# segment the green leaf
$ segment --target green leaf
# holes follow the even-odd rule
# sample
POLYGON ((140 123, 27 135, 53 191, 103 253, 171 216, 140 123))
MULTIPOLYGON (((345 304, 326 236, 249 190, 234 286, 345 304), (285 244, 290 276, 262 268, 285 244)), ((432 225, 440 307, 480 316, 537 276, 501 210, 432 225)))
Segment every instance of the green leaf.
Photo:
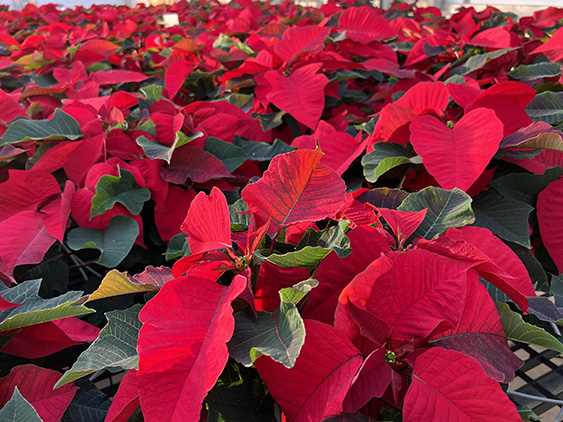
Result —
POLYGON ((259 120, 263 131, 266 132, 283 124, 283 116, 287 113, 281 110, 275 113, 270 113, 264 114, 254 113, 250 116, 259 120))
POLYGON ((276 361, 281 363, 288 368, 293 367, 305 340, 305 327, 302 319, 294 303, 282 301, 277 309, 273 312, 257 312, 256 318, 252 312, 239 312, 235 314, 235 330, 232 338, 228 345, 231 357, 246 366, 250 366, 259 355, 266 354, 276 361))
POLYGON ((0 296, 7 301, 13 303, 21 303, 22 305, 0 312, 0 331, 6 331, 73 316, 79 316, 96 312, 82 305, 75 304, 82 296, 82 291, 71 291, 55 298, 45 299, 41 298, 38 294, 40 288, 41 280, 37 280, 28 280, 9 289, 0 292, 0 296))
POLYGON ((553 294, 555 301, 555 305, 558 307, 563 307, 563 274, 559 274, 561 275, 553 275, 551 279, 551 290, 553 294))
POLYGON ((242 109, 247 112, 246 107, 252 107, 254 99, 254 95, 250 94, 242 94, 238 92, 235 92, 221 99, 229 103, 238 107, 242 109))
POLYGON ((525 65, 521 65, 511 71, 506 74, 514 79, 525 81, 532 80, 540 78, 557 76, 561 74, 561 65, 556 63, 548 62, 538 63, 525 65))
POLYGON ((517 407, 518 412, 523 421, 528 422, 541 422, 541 417, 539 416, 529 408, 526 406, 521 406, 517 407))
POLYGON ((12 333, 4 335, 0 335, 0 350, 8 344, 20 331, 13 331, 12 333))
POLYGON ((216 49, 220 49, 229 52, 234 43, 234 42, 231 37, 228 36, 224 34, 220 34, 216 39, 213 44, 213 48, 216 49))
POLYGON ((11 398, 0 411, 0 422, 43 422, 34 408, 21 394, 17 386, 15 387, 11 398))
POLYGON ((444 81, 444 84, 448 85, 446 84, 452 83, 466 85, 466 83, 462 76, 460 75, 452 75, 444 81))
POLYGON ((104 230, 97 230, 90 228, 76 228, 70 231, 68 235, 67 242, 69 247, 74 250, 87 249, 98 249, 101 253, 100 258, 95 262, 109 268, 116 267, 127 255, 132 248, 136 238, 139 234, 139 228, 136 222, 132 218, 125 216, 115 216, 104 230))
POLYGON ((493 191, 485 191, 478 195, 473 200, 472 208, 475 214, 475 220, 474 225, 485 228, 496 234, 501 238, 508 241, 517 243, 528 248, 531 247, 529 235, 529 228, 528 221, 530 213, 535 209, 532 206, 523 202, 504 198, 493 191))
POLYGON ((163 89, 163 87, 159 85, 153 85, 146 86, 142 88, 141 89, 141 93, 143 93, 147 99, 155 101, 158 101, 163 99, 162 93, 163 89))
POLYGON ((536 137, 523 142, 517 145, 517 148, 547 149, 559 151, 563 151, 563 141, 560 135, 552 132, 548 132, 546 133, 542 133, 537 136, 536 137))
POLYGON ((430 239, 440 234, 450 227, 461 227, 473 223, 475 218, 471 206, 471 197, 457 188, 448 191, 440 188, 432 187, 427 187, 420 191, 409 195, 401 204, 397 209, 403 211, 417 212, 427 208, 428 210, 425 218, 414 234, 415 237, 422 237, 430 239))
POLYGON ((0 145, 8 143, 16 143, 31 140, 43 140, 64 139, 75 140, 82 136, 81 128, 78 122, 72 117, 60 109, 56 109, 53 117, 49 120, 41 120, 21 119, 14 121, 0 138, 0 145))
POLYGON ((248 156, 251 160, 258 161, 268 161, 280 154, 284 154, 288 152, 296 150, 297 148, 288 145, 277 138, 272 144, 245 140, 235 135, 233 144, 241 148, 248 156))
POLYGON ((511 48, 502 49, 482 54, 477 54, 472 56, 467 59, 464 64, 451 70, 449 75, 466 75, 470 73, 483 67, 487 63, 491 60, 498 58, 509 52, 514 50, 520 47, 515 47, 511 48))
POLYGON ((125 310, 117 310, 105 313, 108 323, 101 331, 97 339, 78 358, 72 367, 64 373, 54 387, 57 388, 83 377, 102 369, 107 369, 113 372, 132 369, 138 369, 138 363, 137 342, 140 329, 142 325, 138 317, 142 306, 138 304, 125 310))
POLYGON ((488 281, 480 277, 480 279, 483 284, 489 293, 492 299, 495 303, 502 302, 512 302, 512 298, 511 300, 504 292, 488 281))
POLYGON ((151 196, 148 188, 137 188, 135 177, 131 172, 123 169, 119 169, 119 176, 105 175, 100 177, 96 186, 96 193, 92 199, 91 218, 104 213, 114 207, 115 203, 122 203, 133 215, 139 215, 145 202, 149 200, 151 196))
POLYGON ((558 92, 546 91, 537 95, 530 103, 525 110, 533 121, 542 121, 553 124, 563 120, 563 92, 558 92))
POLYGON ((158 287, 153 284, 143 284, 138 282, 134 282, 128 277, 127 272, 121 272, 115 269, 113 269, 105 275, 97 289, 93 293, 89 295, 85 303, 101 299, 133 293, 153 291, 159 291, 158 287))
POLYGON ((203 136, 203 132, 195 132, 189 135, 186 135, 181 132, 177 132, 176 135, 175 140, 172 146, 163 145, 155 141, 150 140, 144 136, 141 136, 137 138, 136 142, 143 150, 148 157, 152 159, 158 159, 163 160, 170 164, 173 153, 176 149, 190 142, 203 136))
POLYGON ((273 399, 262 380, 255 369, 239 367, 235 370, 231 364, 227 364, 227 366, 219 378, 218 382, 208 393, 205 399, 208 409, 207 422, 276 422, 273 399))
POLYGON ((351 253, 350 242, 345 232, 349 222, 341 220, 338 225, 321 231, 308 229, 296 248, 298 250, 282 254, 273 254, 266 256, 259 252, 255 252, 255 257, 258 262, 267 261, 282 268, 288 268, 296 266, 308 269, 313 269, 333 250, 340 258, 345 257, 351 253))
POLYGON ((111 402, 105 394, 101 391, 91 382, 87 380, 82 380, 75 383, 79 388, 63 416, 60 422, 104 422, 108 412, 111 402))
POLYGON ((379 114, 377 115, 366 122, 358 125, 355 125, 355 127, 358 131, 361 130, 368 133, 370 135, 372 135, 375 128, 375 126, 379 118, 379 114))
POLYGON ((41 288, 39 293, 43 297, 51 297, 55 296, 55 292, 58 294, 68 291, 69 269, 66 256, 59 252, 55 252, 58 246, 56 245, 47 251, 42 262, 34 265, 22 265, 15 268, 14 273, 17 282, 21 282, 32 279, 42 278, 41 288))
POLYGON ((404 200, 409 194, 409 193, 400 189, 395 189, 384 187, 379 187, 365 192, 360 195, 356 199, 362 203, 368 203, 380 208, 397 209, 404 200))
POLYGON ((235 231, 243 231, 247 230, 250 224, 250 214, 242 214, 249 211, 249 208, 243 200, 239 199, 234 203, 228 206, 229 210, 231 225, 231 229, 235 231))
POLYGON ((406 149, 399 144, 384 142, 379 142, 374 145, 374 150, 363 157, 361 161, 363 168, 363 172, 364 176, 369 182, 374 183, 386 172, 398 166, 412 163, 411 159, 412 157, 406 149))
POLYGON ((518 244, 510 242, 505 242, 519 258, 525 266, 533 283, 538 284, 541 290, 549 291, 548 277, 546 272, 542 265, 536 257, 532 250, 518 244))
POLYGON ((190 254, 189 244, 188 244, 186 236, 184 233, 179 233, 171 238, 168 244, 168 248, 165 254, 165 259, 168 261, 186 256, 190 254))
POLYGON ((351 253, 350 242, 348 238, 345 234, 350 224, 347 220, 339 220, 338 225, 322 230, 307 229, 297 246, 298 249, 306 247, 319 247, 335 251, 339 258, 343 258, 347 256, 351 253))
POLYGON ((296 304, 298 304, 311 290, 319 285, 318 281, 314 279, 308 279, 300 282, 291 287, 280 289, 279 293, 281 301, 286 302, 290 302, 296 304))
POLYGON ((496 304, 504 330, 508 339, 515 341, 536 345, 562 353, 563 353, 563 344, 553 336, 541 328, 528 323, 524 322, 521 315, 512 311, 506 303, 500 302, 496 304))
POLYGON ((493 158, 499 160, 505 158, 505 157, 519 159, 531 159, 538 155, 542 151, 534 149, 533 150, 521 149, 499 149, 493 158))
POLYGON ((559 167, 555 167, 546 171, 541 175, 522 173, 512 173, 498 178, 490 182, 489 185, 506 198, 524 202, 534 207, 537 200, 537 195, 551 183, 559 178, 563 173, 563 168, 559 167))
POLYGON ((248 55, 254 57, 256 57, 257 53, 249 46, 245 43, 237 40, 235 38, 234 43, 235 47, 239 49, 248 55))
POLYGON ((153 136, 156 136, 156 124, 151 120, 146 120, 146 121, 141 124, 141 125, 137 127, 137 130, 145 132, 153 136))
POLYGON ((241 148, 237 146, 214 137, 208 137, 205 145, 204 150, 212 154, 223 162, 228 171, 231 173, 235 170, 247 160, 250 158, 247 155, 241 148))

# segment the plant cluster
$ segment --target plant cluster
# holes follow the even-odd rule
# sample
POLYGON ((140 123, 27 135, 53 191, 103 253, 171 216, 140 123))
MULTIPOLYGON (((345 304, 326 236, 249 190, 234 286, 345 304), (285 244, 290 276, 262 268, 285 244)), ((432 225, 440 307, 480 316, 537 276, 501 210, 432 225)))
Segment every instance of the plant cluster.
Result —
POLYGON ((315 422, 536 420, 531 411, 516 407, 504 391, 523 362, 508 348, 508 340, 526 342, 563 352, 558 326, 563 320, 563 144, 563 9, 549 8, 522 19, 490 7, 481 12, 464 8, 446 20, 437 9, 395 4, 388 10, 332 0, 320 8, 237 0, 229 4, 195 2, 138 9, 105 6, 59 11, 53 6, 27 6, 20 12, 0 8, 0 280, 1 417, 10 421, 77 422, 264 421, 315 422), (125 374, 112 401, 92 382, 105 373, 125 374), (180 25, 165 29, 160 19, 163 13, 178 13, 180 25))

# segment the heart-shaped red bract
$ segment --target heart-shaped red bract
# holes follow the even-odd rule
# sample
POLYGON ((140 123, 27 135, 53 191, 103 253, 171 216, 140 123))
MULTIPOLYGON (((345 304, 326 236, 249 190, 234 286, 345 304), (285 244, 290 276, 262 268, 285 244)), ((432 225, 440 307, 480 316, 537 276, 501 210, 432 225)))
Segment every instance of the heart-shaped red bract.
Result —
POLYGON ((465 191, 473 184, 481 174, 497 151, 503 135, 503 125, 492 110, 480 108, 468 113, 458 121, 452 130, 433 116, 426 115, 415 118, 410 126, 411 134, 410 140, 416 152, 420 155, 427 170, 438 182, 442 188, 449 189, 458 188, 465 191))

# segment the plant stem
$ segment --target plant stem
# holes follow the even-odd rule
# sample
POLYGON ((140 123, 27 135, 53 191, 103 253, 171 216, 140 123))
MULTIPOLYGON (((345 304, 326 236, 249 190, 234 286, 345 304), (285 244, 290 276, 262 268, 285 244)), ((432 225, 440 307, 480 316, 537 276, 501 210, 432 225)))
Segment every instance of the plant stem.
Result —
POLYGON ((89 278, 85 274, 84 268, 85 269, 94 275, 98 277, 102 277, 103 276, 96 271, 89 267, 90 262, 86 263, 79 258, 64 244, 62 244, 64 251, 69 254, 70 257, 80 272, 85 281, 89 278))
POLYGON ((77 267, 84 281, 85 281, 89 280, 84 270, 80 264, 81 264, 78 259, 70 250, 67 246, 63 244, 63 249, 64 247, 65 252, 69 253, 69 256, 74 263, 77 267))

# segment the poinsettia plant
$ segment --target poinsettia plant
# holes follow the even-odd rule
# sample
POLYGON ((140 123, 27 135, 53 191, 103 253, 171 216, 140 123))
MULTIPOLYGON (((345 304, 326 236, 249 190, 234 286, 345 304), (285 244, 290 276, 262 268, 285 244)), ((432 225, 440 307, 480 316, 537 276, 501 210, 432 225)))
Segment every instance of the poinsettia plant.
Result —
POLYGON ((0 416, 16 421, 273 421, 478 420, 530 420, 531 413, 516 406, 505 391, 523 362, 510 351, 508 340, 531 343, 563 353, 558 325, 563 321, 563 235, 557 221, 563 217, 562 65, 563 61, 563 9, 550 8, 520 19, 491 7, 479 12, 467 7, 446 20, 437 9, 395 3, 388 11, 348 1, 331 1, 319 8, 238 0, 231 3, 195 2, 135 9, 107 6, 60 11, 53 6, 27 5, 22 11, 0 10, 0 322, 0 352, 5 361, 0 374, 0 416), (164 27, 162 13, 177 13, 180 25, 164 27), (112 392, 97 382, 114 374, 120 378, 112 392))

